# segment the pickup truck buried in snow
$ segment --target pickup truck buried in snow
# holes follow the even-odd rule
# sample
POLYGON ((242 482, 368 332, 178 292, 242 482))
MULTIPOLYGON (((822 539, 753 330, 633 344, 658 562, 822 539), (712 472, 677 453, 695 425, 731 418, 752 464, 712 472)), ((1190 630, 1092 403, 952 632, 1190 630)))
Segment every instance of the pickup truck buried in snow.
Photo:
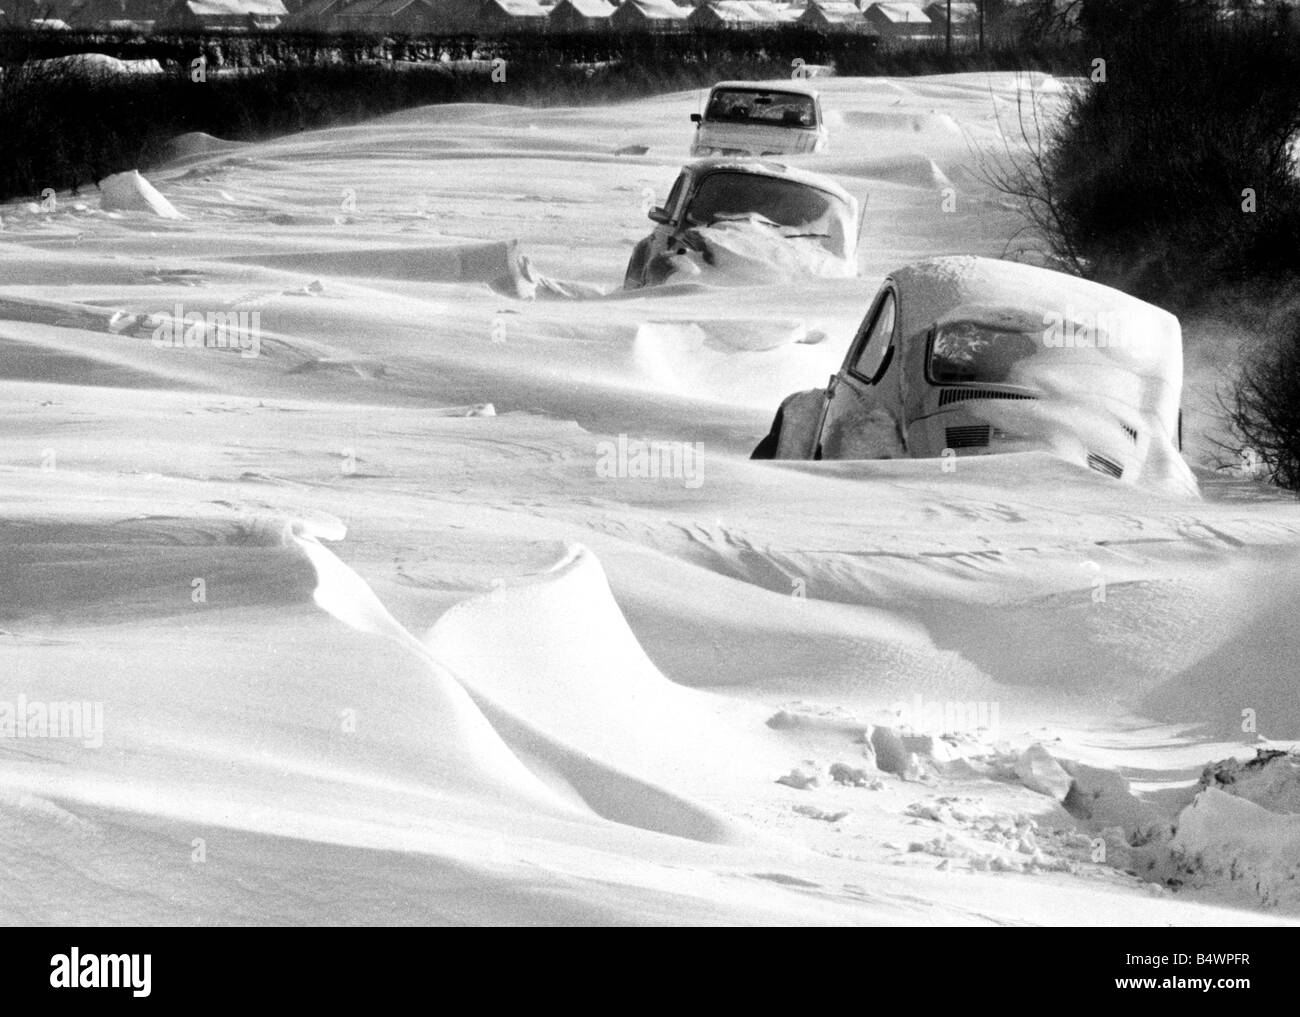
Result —
POLYGON ((884 281, 849 347, 841 367, 824 388, 795 393, 784 400, 767 435, 752 454, 755 459, 864 459, 959 456, 1042 450, 1124 482, 1178 494, 1196 494, 1196 482, 1181 455, 1182 342, 1179 321, 1169 313, 1103 285, 1030 265, 966 256, 931 259, 895 271, 884 281))

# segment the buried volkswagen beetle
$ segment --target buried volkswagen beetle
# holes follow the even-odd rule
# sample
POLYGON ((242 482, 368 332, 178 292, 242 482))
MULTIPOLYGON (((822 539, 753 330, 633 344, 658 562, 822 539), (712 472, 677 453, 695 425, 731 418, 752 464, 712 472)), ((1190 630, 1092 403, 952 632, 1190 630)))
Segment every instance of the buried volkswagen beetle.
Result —
POLYGON ((691 120, 697 125, 690 152, 691 156, 752 156, 759 157, 820 152, 825 149, 828 137, 817 91, 797 80, 768 85, 751 82, 729 81, 716 84, 711 90, 703 113, 692 114, 691 120))
POLYGON ((633 289, 712 271, 720 278, 741 282, 805 275, 836 278, 856 276, 859 202, 830 178, 762 160, 705 159, 684 166, 663 205, 649 209, 648 216, 656 225, 652 233, 635 246, 625 273, 625 288, 633 289))
POLYGON ((877 293, 839 369, 825 388, 796 393, 783 401, 769 433, 752 453, 755 459, 854 459, 969 456, 1003 452, 1046 451, 1119 480, 1174 493, 1196 493, 1195 481, 1180 453, 1181 335, 1178 319, 1167 312, 1100 284, 1028 265, 974 257, 948 257, 918 263, 891 273, 877 293))

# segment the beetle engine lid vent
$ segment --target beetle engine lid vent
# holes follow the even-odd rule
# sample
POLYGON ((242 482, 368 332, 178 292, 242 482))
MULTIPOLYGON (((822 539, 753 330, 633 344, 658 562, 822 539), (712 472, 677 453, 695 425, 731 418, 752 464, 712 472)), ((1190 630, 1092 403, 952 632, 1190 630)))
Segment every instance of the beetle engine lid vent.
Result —
POLYGON ((1088 467, 1118 479, 1123 477, 1124 469, 1122 465, 1109 458, 1090 451, 1087 456, 1088 467))
POLYGON ((946 446, 951 449, 985 447, 990 444, 991 426, 987 424, 965 425, 948 427, 945 431, 946 446))
POLYGON ((972 399, 993 399, 1034 400, 1038 398, 1034 395, 1014 392, 954 387, 941 389, 939 400, 940 407, 972 399))

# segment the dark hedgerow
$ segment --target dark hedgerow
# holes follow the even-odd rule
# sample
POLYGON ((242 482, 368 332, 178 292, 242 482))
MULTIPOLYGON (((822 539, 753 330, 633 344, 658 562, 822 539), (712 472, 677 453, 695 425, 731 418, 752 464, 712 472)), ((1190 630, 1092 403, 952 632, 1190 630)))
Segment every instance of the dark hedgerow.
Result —
POLYGON ((1096 41, 1089 59, 1104 59, 1105 81, 1092 81, 1073 96, 1061 121, 1055 125, 1043 165, 1045 189, 1053 197, 1057 244, 1087 275, 1172 306, 1189 306, 1221 289, 1263 279, 1292 277, 1300 270, 1300 182, 1291 145, 1300 129, 1300 25, 1266 16, 1226 23, 1198 16, 1200 8, 1162 2, 1161 10, 1183 11, 1163 23, 1136 17, 1129 29, 1096 41))
POLYGON ((1285 489, 1300 492, 1300 313, 1291 313, 1286 325, 1250 355, 1235 382, 1225 405, 1235 444, 1222 444, 1240 459, 1261 469, 1269 481, 1285 489))

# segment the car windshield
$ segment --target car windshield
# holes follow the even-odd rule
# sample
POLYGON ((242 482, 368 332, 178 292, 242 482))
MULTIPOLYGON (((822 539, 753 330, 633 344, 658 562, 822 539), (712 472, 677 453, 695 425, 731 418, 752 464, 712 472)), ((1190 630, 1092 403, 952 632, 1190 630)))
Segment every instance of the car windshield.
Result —
POLYGON ((850 217, 842 201, 834 195, 796 181, 739 172, 717 172, 708 175, 697 187, 687 211, 687 219, 692 225, 707 226, 726 220, 759 220, 778 227, 785 237, 812 237, 833 253, 843 255, 845 248, 842 221, 850 217))
POLYGON ((712 93, 705 117, 709 121, 729 123, 744 123, 801 128, 817 127, 814 97, 799 93, 734 89, 719 89, 712 93))
POLYGON ((1039 345, 1035 337, 1023 332, 1002 330, 972 322, 950 322, 936 327, 929 362, 929 376, 932 382, 939 384, 964 383, 1005 383, 1014 381, 1013 373, 1017 364, 1035 353, 1039 345))

